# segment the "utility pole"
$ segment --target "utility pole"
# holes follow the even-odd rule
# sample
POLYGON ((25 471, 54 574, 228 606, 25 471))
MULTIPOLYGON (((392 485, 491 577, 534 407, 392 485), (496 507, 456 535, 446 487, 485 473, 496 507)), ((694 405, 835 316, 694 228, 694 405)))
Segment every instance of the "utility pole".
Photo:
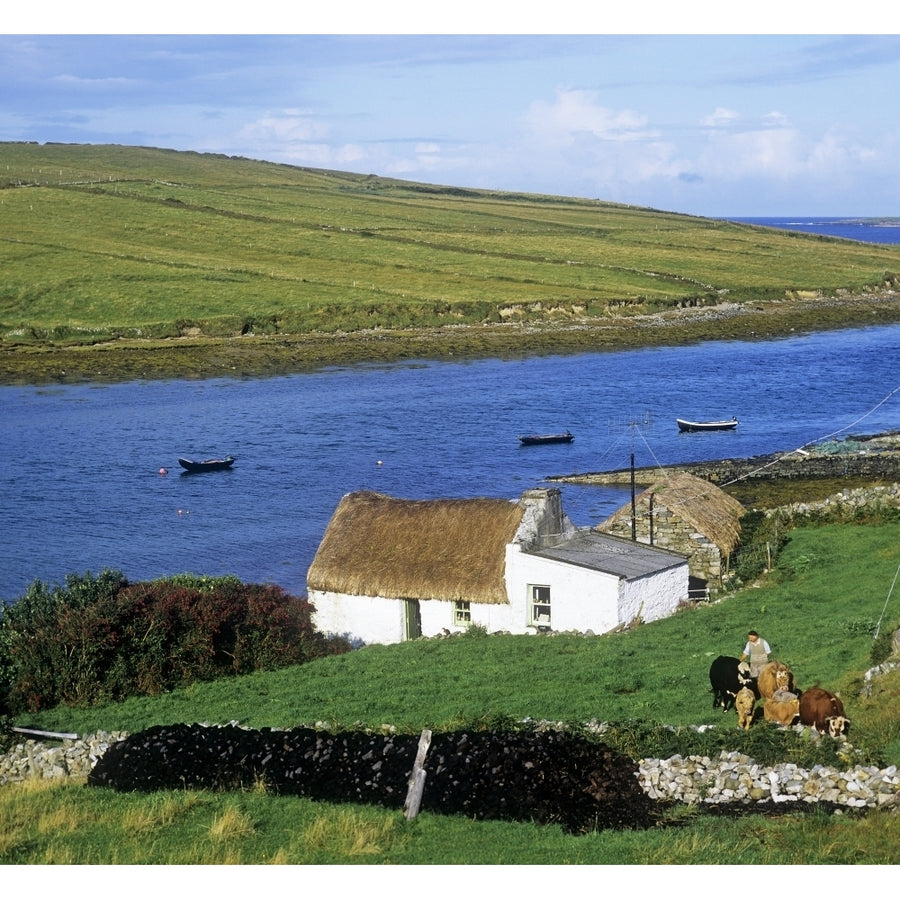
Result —
POLYGON ((636 505, 635 482, 635 455, 633 451, 630 456, 631 480, 631 523, 632 541, 636 541, 636 505))

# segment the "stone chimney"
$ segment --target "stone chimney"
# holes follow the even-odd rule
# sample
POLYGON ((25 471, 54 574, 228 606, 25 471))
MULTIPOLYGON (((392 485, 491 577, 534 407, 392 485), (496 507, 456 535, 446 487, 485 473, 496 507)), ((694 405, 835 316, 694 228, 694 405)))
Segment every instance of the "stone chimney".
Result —
POLYGON ((522 521, 514 538, 514 543, 520 543, 525 550, 533 550, 539 547, 553 546, 573 536, 577 529, 562 509, 561 492, 557 487, 546 489, 531 489, 524 492, 521 497, 520 502, 525 509, 522 521))

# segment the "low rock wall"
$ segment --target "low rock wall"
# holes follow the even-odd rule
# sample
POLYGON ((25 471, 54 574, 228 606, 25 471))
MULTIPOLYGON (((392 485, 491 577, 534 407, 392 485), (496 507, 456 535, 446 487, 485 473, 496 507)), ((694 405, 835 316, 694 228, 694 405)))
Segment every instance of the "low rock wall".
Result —
MULTIPOLYGON (((795 802, 810 803, 821 801, 850 808, 900 807, 900 772, 896 766, 880 769, 864 766, 855 766, 843 771, 820 765, 807 770, 788 762, 766 768, 740 752, 723 752, 716 758, 694 756, 639 760, 635 774, 644 793, 652 800, 698 804, 795 802)), ((19 743, 0 759, 0 785, 36 778, 86 777, 111 745, 128 737, 125 732, 101 733, 74 740, 66 740, 60 745, 29 740, 19 743)))
POLYGON ((93 735, 51 743, 29 739, 16 744, 5 754, 0 757, 0 785, 24 781, 30 778, 58 778, 67 777, 86 778, 96 763, 111 745, 128 736, 125 732, 99 732, 93 735))
POLYGON ((675 757, 666 760, 644 759, 639 762, 639 778, 642 788, 652 799, 693 804, 788 802, 814 803, 820 801, 853 808, 892 807, 900 809, 900 773, 895 765, 882 770, 873 767, 857 766, 845 771, 819 765, 807 770, 789 762, 765 768, 740 752, 724 752, 714 759, 699 756, 675 757))
POLYGON ((777 517, 781 522, 799 522, 805 519, 818 519, 853 520, 861 516, 875 514, 900 507, 900 482, 889 485, 850 489, 846 489, 821 501, 792 503, 766 512, 767 518, 777 517))

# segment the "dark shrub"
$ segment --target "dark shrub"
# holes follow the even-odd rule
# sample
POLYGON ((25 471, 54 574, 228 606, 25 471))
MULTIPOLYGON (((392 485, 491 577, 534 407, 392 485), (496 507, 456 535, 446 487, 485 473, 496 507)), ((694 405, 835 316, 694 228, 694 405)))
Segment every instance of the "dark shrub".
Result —
POLYGON ((312 627, 312 607, 305 598, 293 597, 276 585, 245 585, 232 576, 213 578, 188 574, 130 585, 119 572, 105 571, 98 576, 68 576, 65 586, 50 588, 36 581, 20 600, 6 609, 0 622, 0 696, 11 712, 34 711, 59 704, 86 705, 118 700, 134 694, 153 695, 198 681, 297 664, 329 654, 349 652, 347 641, 328 640, 312 627))

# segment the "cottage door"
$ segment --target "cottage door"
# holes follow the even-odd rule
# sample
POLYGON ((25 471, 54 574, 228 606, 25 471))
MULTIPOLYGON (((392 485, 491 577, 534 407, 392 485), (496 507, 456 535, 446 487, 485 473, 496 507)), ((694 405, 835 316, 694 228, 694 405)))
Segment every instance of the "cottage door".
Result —
POLYGON ((413 640, 421 637, 421 612, 418 600, 405 600, 405 640, 413 640))

